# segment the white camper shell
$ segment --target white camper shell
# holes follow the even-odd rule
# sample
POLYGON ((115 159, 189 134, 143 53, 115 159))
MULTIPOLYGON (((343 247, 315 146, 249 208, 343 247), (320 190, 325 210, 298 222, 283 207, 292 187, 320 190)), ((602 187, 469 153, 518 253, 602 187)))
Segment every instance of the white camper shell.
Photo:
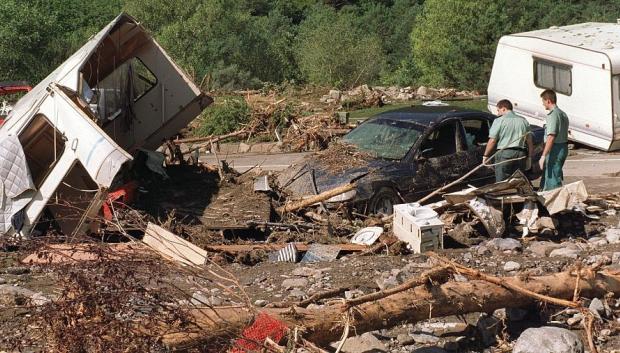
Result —
POLYGON ((488 89, 488 103, 490 112, 496 112, 495 104, 502 99, 508 99, 513 103, 515 112, 527 118, 531 124, 544 125, 546 113, 541 103, 540 94, 544 89, 554 89, 558 95, 558 106, 567 113, 570 122, 568 139, 607 151, 620 149, 620 24, 612 23, 584 23, 575 25, 552 28, 504 36, 499 40, 488 89))
POLYGON ((185 126, 212 102, 172 61, 165 52, 137 21, 122 13, 18 102, 0 129, 0 148, 12 153, 0 156, 0 192, 0 205, 0 225, 8 235, 17 233, 9 220, 15 221, 16 214, 21 213, 22 235, 28 235, 42 218, 51 219, 59 225, 64 234, 71 234, 87 229, 89 221, 99 212, 107 191, 121 169, 140 148, 155 149, 185 126), (15 182, 29 177, 29 183, 15 182), (15 143, 10 141, 18 141, 22 148, 15 148, 15 143))

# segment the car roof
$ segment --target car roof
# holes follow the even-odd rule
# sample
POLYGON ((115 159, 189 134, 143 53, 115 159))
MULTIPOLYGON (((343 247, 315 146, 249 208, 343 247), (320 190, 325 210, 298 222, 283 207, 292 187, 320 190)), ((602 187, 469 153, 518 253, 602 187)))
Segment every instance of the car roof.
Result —
POLYGON ((372 117, 372 119, 385 119, 403 121, 413 122, 424 125, 429 126, 435 123, 439 123, 445 119, 455 117, 466 117, 474 115, 489 117, 493 117, 491 114, 477 110, 464 108, 453 106, 431 106, 415 105, 408 107, 392 110, 380 113, 372 117))

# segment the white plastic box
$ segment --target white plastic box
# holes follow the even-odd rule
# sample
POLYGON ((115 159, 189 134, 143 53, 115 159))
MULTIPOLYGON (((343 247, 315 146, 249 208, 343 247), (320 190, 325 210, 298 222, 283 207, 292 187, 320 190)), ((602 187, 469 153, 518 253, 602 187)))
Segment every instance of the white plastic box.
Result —
POLYGON ((432 250, 443 249, 443 229, 444 223, 438 218, 438 214, 432 208, 421 206, 415 202, 410 204, 400 204, 394 206, 394 211, 393 230, 396 237, 402 241, 407 242, 414 253, 421 253, 432 250))

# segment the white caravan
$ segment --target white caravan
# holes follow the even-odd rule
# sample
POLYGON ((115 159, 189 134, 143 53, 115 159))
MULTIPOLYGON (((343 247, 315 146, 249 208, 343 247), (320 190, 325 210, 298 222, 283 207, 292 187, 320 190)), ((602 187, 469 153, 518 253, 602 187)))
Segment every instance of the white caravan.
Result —
POLYGON ((98 214, 108 189, 113 188, 119 172, 139 149, 155 149, 195 118, 212 101, 176 66, 165 52, 137 21, 123 13, 97 34, 17 103, 0 129, 0 234, 30 234, 35 226, 44 221, 57 223, 65 235, 88 230, 90 221, 98 214))
POLYGON ((498 44, 488 89, 488 105, 490 112, 496 112, 495 104, 502 99, 509 99, 514 105, 515 112, 527 118, 531 124, 544 125, 546 113, 541 103, 540 94, 546 88, 555 90, 558 95, 558 106, 567 113, 570 122, 568 139, 607 151, 620 149, 620 24, 612 23, 583 23, 503 36, 498 44))

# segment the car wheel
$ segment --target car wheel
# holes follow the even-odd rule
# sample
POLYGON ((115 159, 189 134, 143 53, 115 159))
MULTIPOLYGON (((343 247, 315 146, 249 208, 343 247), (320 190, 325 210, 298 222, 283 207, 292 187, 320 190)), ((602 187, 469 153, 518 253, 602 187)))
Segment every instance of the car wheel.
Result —
POLYGON ((369 202, 368 206, 368 214, 378 214, 391 215, 393 212, 393 206, 399 203, 400 199, 396 192, 392 188, 386 187, 382 187, 375 193, 369 202))

